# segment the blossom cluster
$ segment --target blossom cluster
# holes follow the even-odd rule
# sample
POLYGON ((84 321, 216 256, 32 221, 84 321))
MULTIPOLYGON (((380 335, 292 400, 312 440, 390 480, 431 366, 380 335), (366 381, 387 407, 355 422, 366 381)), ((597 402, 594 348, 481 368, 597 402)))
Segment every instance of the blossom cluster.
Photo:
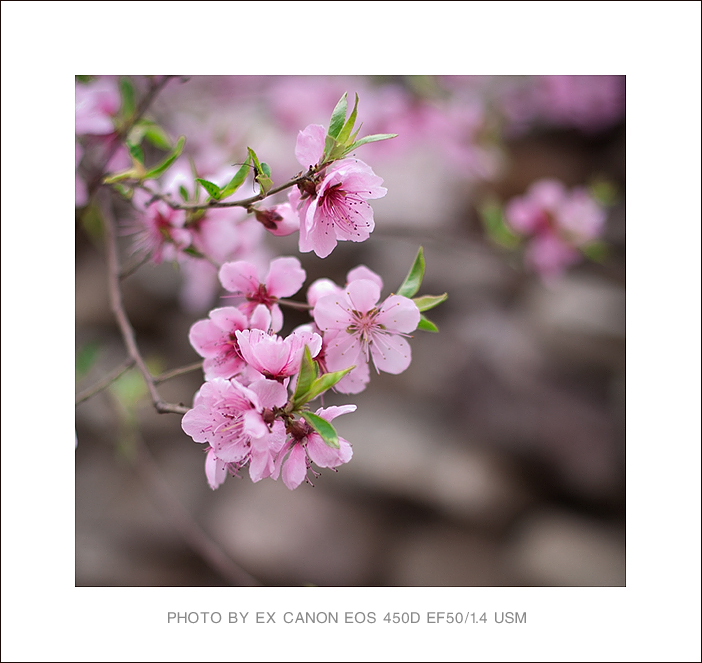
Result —
POLYGON ((318 408, 313 416, 307 405, 330 388, 346 394, 362 392, 370 378, 369 363, 378 371, 399 373, 408 367, 412 357, 405 337, 417 328, 421 315, 417 304, 408 297, 393 294, 379 303, 382 279, 363 265, 351 271, 344 289, 325 278, 317 280, 306 291, 313 321, 284 336, 279 334, 284 324, 280 301, 297 293, 307 277, 297 257, 274 258, 267 273, 262 278, 254 265, 245 261, 226 262, 219 271, 220 284, 240 303, 211 310, 208 319, 195 322, 190 331, 190 343, 204 359, 205 383, 196 395, 193 408, 182 418, 183 431, 207 448, 206 473, 211 488, 219 487, 228 473, 236 475, 246 466, 252 481, 280 477, 289 489, 296 488, 319 468, 336 468, 352 459, 351 444, 336 434, 330 421, 357 408, 354 404, 318 408))
POLYGON ((528 238, 525 254, 527 265, 548 281, 560 276, 567 267, 578 262, 582 257, 581 249, 602 235, 606 216, 605 210, 584 187, 577 187, 569 191, 559 180, 543 179, 532 184, 524 196, 517 197, 508 202, 504 211, 505 220, 511 230, 517 234, 528 238))

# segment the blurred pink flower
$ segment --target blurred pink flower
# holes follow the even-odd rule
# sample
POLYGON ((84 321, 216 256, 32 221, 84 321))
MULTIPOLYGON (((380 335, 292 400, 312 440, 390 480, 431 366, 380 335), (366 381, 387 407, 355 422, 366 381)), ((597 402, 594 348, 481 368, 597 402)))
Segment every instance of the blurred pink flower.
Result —
POLYGON ((95 135, 104 135, 111 134, 115 131, 113 119, 119 110, 121 102, 116 79, 111 77, 102 77, 94 81, 86 84, 75 82, 75 134, 80 135, 86 134, 95 135))
POLYGON ((140 190, 136 190, 133 200, 137 211, 136 216, 128 231, 133 237, 133 253, 143 252, 149 254, 155 263, 159 264, 165 260, 170 261, 175 260, 182 251, 191 245, 192 239, 191 233, 184 228, 185 214, 179 210, 174 210, 162 201, 156 201, 150 204, 141 212, 141 205, 147 203, 149 195, 140 190))

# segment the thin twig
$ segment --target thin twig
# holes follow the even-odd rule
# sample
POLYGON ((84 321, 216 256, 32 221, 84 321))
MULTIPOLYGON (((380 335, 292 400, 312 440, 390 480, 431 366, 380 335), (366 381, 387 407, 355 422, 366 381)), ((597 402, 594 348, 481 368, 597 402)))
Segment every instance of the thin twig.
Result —
POLYGON ((306 303, 283 299, 278 299, 277 302, 278 304, 282 305, 299 310, 304 310, 308 311, 313 309, 314 307, 306 303))
POLYGON ((166 381, 181 375, 189 373, 203 368, 203 361, 199 361, 192 364, 167 371, 153 378, 154 384, 159 384, 166 381))
POLYGON ((115 381, 135 364, 134 358, 128 357, 121 365, 117 367, 96 383, 80 392, 76 396, 75 404, 77 405, 87 400, 107 387, 115 381))
POLYGON ((155 409, 160 413, 170 412, 184 415, 190 409, 184 405, 167 403, 162 400, 156 388, 153 377, 148 369, 136 343, 135 333, 124 308, 120 286, 120 269, 116 236, 116 223, 113 215, 108 192, 104 192, 101 207, 105 228, 105 236, 108 270, 108 284, 111 307, 130 357, 132 358, 142 374, 155 409))

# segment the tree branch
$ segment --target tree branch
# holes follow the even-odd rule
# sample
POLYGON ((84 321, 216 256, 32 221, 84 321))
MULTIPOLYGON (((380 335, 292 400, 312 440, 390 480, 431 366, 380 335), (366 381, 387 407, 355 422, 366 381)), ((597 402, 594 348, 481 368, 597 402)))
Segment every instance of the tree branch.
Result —
POLYGON ((144 379, 153 404, 158 413, 170 412, 184 415, 190 409, 184 405, 167 403, 162 400, 156 388, 154 380, 141 355, 136 342, 135 333, 124 308, 120 286, 120 268, 116 238, 116 225, 108 192, 104 192, 100 206, 105 227, 105 235, 108 272, 108 285, 111 308, 117 322, 129 355, 139 369, 144 379))
POLYGON ((119 378, 123 374, 133 366, 135 362, 133 358, 129 357, 120 365, 92 386, 80 392, 76 396, 75 404, 77 405, 87 400, 107 387, 119 378))
POLYGON ((165 372, 158 376, 152 379, 156 385, 176 377, 203 368, 203 361, 199 361, 192 364, 170 370, 165 372))

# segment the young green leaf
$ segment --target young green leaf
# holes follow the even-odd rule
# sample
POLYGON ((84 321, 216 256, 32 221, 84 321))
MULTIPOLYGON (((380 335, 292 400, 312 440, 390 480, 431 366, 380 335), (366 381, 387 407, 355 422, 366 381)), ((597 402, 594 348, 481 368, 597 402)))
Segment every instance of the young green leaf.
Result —
POLYGON ((136 109, 135 92, 134 88, 130 80, 126 78, 119 78, 119 87, 121 98, 121 104, 120 115, 125 120, 131 117, 136 109))
POLYGON ((317 365, 312 358, 308 347, 305 346, 297 381, 295 392, 293 396, 293 407, 296 409, 311 399, 305 397, 310 388, 316 379, 318 374, 318 370, 317 365))
POLYGON ((334 372, 324 374, 315 380, 312 384, 309 389, 304 395, 305 403, 312 400, 335 385, 348 373, 356 367, 354 366, 349 367, 349 368, 334 372))
POLYGON ((144 179, 156 179, 161 175, 172 165, 182 152, 185 144, 185 136, 180 136, 175 147, 167 157, 154 167, 149 170, 144 176, 144 179))
POLYGON ((204 179, 200 178, 196 178, 196 181, 203 186, 212 199, 219 200, 220 196, 220 190, 219 186, 214 183, 204 179))
POLYGON ((329 124, 328 135, 335 139, 338 137, 344 125, 347 109, 347 92, 343 95, 335 107, 332 113, 329 124))
POLYGON ((322 438, 327 445, 338 450, 339 446, 339 442, 338 435, 332 424, 319 416, 310 412, 302 412, 301 415, 307 422, 322 438))
POLYGON ((439 330, 435 323, 434 323, 424 316, 424 314, 420 314, 420 321, 417 327, 417 329, 433 332, 438 332, 439 330))
POLYGON ((220 192, 220 200, 223 200, 236 192, 244 182, 250 171, 251 163, 251 156, 249 155, 232 179, 220 192))
POLYGON ((343 144, 347 143, 353 129, 357 116, 357 110, 359 98, 356 93, 354 107, 348 119, 341 130, 339 134, 336 138, 339 143, 343 144))
POLYGON ((179 188, 180 195, 184 202, 188 202, 189 198, 189 195, 187 189, 182 185, 180 185, 179 188))
POLYGON ((505 222, 502 210, 502 206, 496 201, 489 201, 481 207, 480 212, 483 225, 490 239, 497 244, 508 249, 514 249, 520 244, 520 238, 512 232, 505 222))
POLYGON ((133 144, 128 144, 127 146, 130 154, 133 159, 137 162, 143 166, 144 162, 144 154, 142 149, 139 145, 133 144))
POLYGON ((261 172, 261 165, 258 158, 256 154, 252 148, 248 147, 247 149, 249 154, 249 158, 250 158, 254 166, 255 172, 261 172))
POLYGON ((354 150, 358 147, 365 144, 394 138, 398 136, 398 134, 376 134, 367 136, 359 140, 354 142, 347 148, 345 153, 348 153, 354 150))
POLYGON ((412 297, 416 294, 420 287, 423 279, 425 268, 425 264, 423 252, 423 247, 420 247, 414 262, 404 281, 398 290, 396 294, 407 297, 412 297))
POLYGON ((144 134, 144 138, 156 148, 166 151, 172 149, 172 142, 163 128, 153 122, 147 121, 144 134))
POLYGON ((413 301, 417 306, 420 312, 423 311, 429 310, 437 306, 448 298, 447 292, 442 294, 443 295, 435 296, 427 295, 419 297, 414 298, 413 301))

